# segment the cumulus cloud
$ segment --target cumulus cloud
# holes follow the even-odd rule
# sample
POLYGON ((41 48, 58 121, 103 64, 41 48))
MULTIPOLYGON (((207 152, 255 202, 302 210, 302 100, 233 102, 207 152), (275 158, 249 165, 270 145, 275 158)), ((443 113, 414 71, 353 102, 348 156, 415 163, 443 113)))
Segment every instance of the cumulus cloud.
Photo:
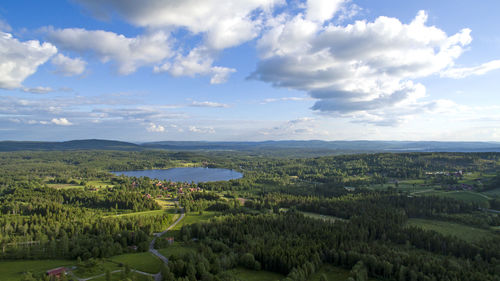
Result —
POLYGON ((26 41, 22 42, 15 38, 9 33, 0 32, 0 88, 9 89, 17 88, 22 86, 22 82, 29 76, 35 73, 40 65, 44 64, 47 61, 57 52, 57 48, 51 44, 46 42, 42 43, 36 40, 26 41))
POLYGON ((57 54, 56 56, 51 59, 51 62, 56 68, 55 72, 62 75, 67 76, 73 76, 82 74, 85 70, 86 66, 86 62, 80 58, 74 58, 74 59, 67 57, 62 54, 57 54))
MULTIPOLYGON (((145 34, 130 38, 123 35, 101 30, 95 30, 91 31, 79 28, 70 28, 62 29, 46 28, 48 39, 62 49, 80 53, 82 55, 90 52, 99 58, 103 62, 113 61, 116 65, 120 74, 130 74, 136 71, 139 67, 158 64, 173 55, 170 49, 169 37, 165 32, 159 31, 145 34)), ((77 63, 81 68, 82 63, 77 61, 77 63)))
POLYGON ((26 87, 22 88, 22 91, 29 93, 41 94, 45 94, 50 93, 56 91, 50 87, 37 86, 39 87, 30 88, 26 87))
POLYGON ((173 62, 167 62, 154 68, 155 73, 167 72, 175 77, 184 76, 188 76, 193 77, 197 75, 208 75, 212 76, 210 82, 212 84, 218 84, 226 82, 230 74, 236 71, 235 69, 217 66, 213 66, 214 58, 214 51, 205 47, 193 48, 187 55, 178 54, 175 58, 173 62))
POLYGON ((201 102, 195 101, 193 101, 190 105, 190 106, 195 107, 204 107, 221 108, 228 108, 229 106, 229 105, 221 103, 206 101, 201 102))
POLYGON ((273 22, 269 29, 258 42, 261 59, 256 70, 250 77, 270 83, 277 87, 283 87, 306 91, 314 98, 318 100, 312 109, 323 113, 353 118, 359 120, 373 120, 381 124, 395 122, 402 116, 430 107, 428 103, 419 101, 426 96, 425 86, 412 80, 437 74, 451 67, 471 41, 470 30, 464 29, 453 35, 449 36, 437 27, 426 25, 427 15, 423 10, 409 23, 405 24, 394 18, 380 16, 372 22, 360 21, 344 26, 331 23, 324 26, 316 20, 329 17, 314 16, 316 22, 301 14, 283 17, 273 22))
POLYGON ((332 18, 337 11, 341 8, 342 4, 346 2, 345 0, 307 0, 306 19, 313 21, 323 22, 332 18))
POLYGON ((215 133, 215 129, 212 127, 205 127, 189 126, 188 129, 190 132, 197 133, 207 134, 211 134, 215 133))
POLYGON ((72 123, 65 118, 53 118, 51 121, 52 124, 63 126, 68 126, 73 125, 72 123))
POLYGON ((266 136, 270 136, 274 138, 279 137, 277 138, 283 137, 287 138, 294 137, 305 137, 309 138, 313 137, 316 138, 320 136, 325 136, 329 135, 329 132, 321 128, 317 119, 309 117, 296 118, 298 119, 289 120, 271 128, 262 130, 259 131, 259 134, 266 136))
POLYGON ((182 27, 195 34, 203 33, 206 37, 207 44, 216 49, 222 49, 238 45, 254 38, 258 35, 261 22, 262 14, 268 13, 275 5, 285 3, 285 0, 230 0, 222 2, 218 0, 206 0, 202 1, 192 0, 177 1, 173 0, 146 0, 142 1, 128 0, 76 0, 99 18, 108 18, 116 13, 129 22, 137 26, 153 28, 173 28, 182 27))
POLYGON ((305 97, 283 97, 281 98, 269 98, 262 101, 261 104, 265 104, 274 102, 283 101, 300 101, 311 100, 311 98, 305 97))
POLYGON ((164 132, 165 130, 164 126, 155 124, 153 123, 149 123, 148 127, 145 129, 149 132, 164 132))
POLYGON ((201 37, 200 43, 196 46, 183 46, 175 50, 175 56, 173 60, 165 61, 155 66, 154 73, 166 72, 173 76, 188 76, 193 77, 197 75, 210 76, 210 84, 216 84, 225 83, 231 74, 237 70, 232 68, 214 65, 214 61, 219 52, 224 49, 240 45, 259 36, 266 21, 272 17, 272 11, 275 6, 285 4, 286 0, 230 0, 222 2, 218 0, 206 0, 202 1, 192 0, 177 1, 173 0, 147 0, 143 1, 125 0, 76 0, 80 3, 98 18, 107 19, 114 15, 118 15, 131 24, 153 30, 167 30, 171 31, 181 29, 189 31, 189 36, 201 37))
POLYGON ((474 67, 454 68, 452 68, 448 69, 442 72, 441 75, 442 77, 446 77, 450 78, 459 79, 475 75, 482 75, 494 70, 500 69, 500 60, 494 60, 474 67))

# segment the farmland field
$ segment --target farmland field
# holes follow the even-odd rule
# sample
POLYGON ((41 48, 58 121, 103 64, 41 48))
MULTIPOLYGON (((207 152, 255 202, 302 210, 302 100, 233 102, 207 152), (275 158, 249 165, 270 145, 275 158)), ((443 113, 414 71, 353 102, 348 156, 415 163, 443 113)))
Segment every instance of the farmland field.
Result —
POLYGON ((432 230, 441 233, 441 234, 455 236, 466 241, 471 242, 476 242, 483 239, 493 238, 499 235, 496 235, 492 232, 488 230, 472 227, 466 225, 444 221, 423 219, 408 219, 408 225, 412 226, 416 226, 428 230, 432 230))

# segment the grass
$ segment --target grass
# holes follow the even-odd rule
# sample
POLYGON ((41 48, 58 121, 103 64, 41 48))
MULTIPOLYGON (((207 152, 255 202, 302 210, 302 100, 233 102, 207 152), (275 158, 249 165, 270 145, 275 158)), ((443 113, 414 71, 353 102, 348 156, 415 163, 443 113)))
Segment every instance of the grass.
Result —
POLYGON ((476 242, 482 239, 486 239, 491 238, 499 236, 488 230, 473 227, 461 224, 443 221, 436 220, 420 219, 408 219, 408 226, 416 226, 426 230, 431 230, 435 231, 444 235, 449 235, 454 236, 469 242, 476 242))
POLYGON ((186 213, 185 218, 175 226, 172 230, 179 230, 181 229, 183 225, 187 225, 195 223, 203 222, 207 222, 212 218, 216 217, 218 213, 213 211, 202 211, 204 212, 200 215, 198 212, 194 212, 186 213))
POLYGON ((255 271, 239 267, 228 271, 225 272, 229 274, 235 279, 232 280, 247 281, 277 281, 282 279, 286 276, 280 274, 268 271, 260 270, 262 271, 255 271))
POLYGON ((489 206, 489 197, 483 194, 471 191, 428 191, 430 192, 420 193, 418 194, 427 196, 431 195, 434 196, 438 196, 456 199, 471 203, 475 203, 484 208, 488 208, 489 206))
POLYGON ((151 211, 144 211, 138 212, 126 213, 114 215, 103 216, 103 218, 114 217, 128 217, 139 216, 150 215, 154 215, 166 213, 166 211, 164 210, 153 210, 151 211))
POLYGON ((307 217, 314 218, 312 219, 317 219, 333 223, 334 222, 338 220, 344 220, 342 219, 337 217, 326 215, 319 214, 315 213, 301 211, 299 212, 303 214, 307 217))
MULTIPOLYGON (((148 277, 144 275, 132 272, 131 274, 132 280, 137 281, 146 281, 149 279, 147 279, 148 277)), ((114 273, 110 276, 112 277, 111 280, 114 281, 123 281, 123 279, 121 277, 121 273, 114 273)), ((105 276, 100 277, 95 279, 92 279, 92 281, 106 281, 105 276)))
POLYGON ((105 272, 108 268, 111 271, 121 269, 118 265, 117 263, 112 262, 104 260, 99 260, 97 266, 91 267, 93 268, 77 267, 77 269, 73 271, 75 275, 80 278, 85 278, 101 274, 105 272))
POLYGON ((47 184, 48 187, 56 189, 83 189, 84 187, 80 185, 68 184, 47 184))
POLYGON ((187 247, 184 243, 174 242, 173 244, 168 246, 168 247, 161 249, 158 250, 161 254, 168 258, 172 255, 176 257, 181 258, 186 254, 192 252, 196 252, 195 248, 188 246, 187 247))
POLYGON ((110 187, 114 187, 114 185, 112 184, 101 181, 88 181, 86 184, 95 188, 101 188, 110 187))
POLYGON ((68 267, 74 265, 74 261, 64 260, 32 260, 28 261, 0 261, 0 276, 2 281, 18 281, 22 279, 23 273, 28 271, 37 274, 44 274, 47 270, 59 267, 64 266, 68 267))
POLYGON ((117 263, 128 264, 131 268, 150 273, 156 273, 160 271, 161 263, 160 259, 159 259, 148 252, 138 253, 125 254, 111 257, 110 260, 117 263))

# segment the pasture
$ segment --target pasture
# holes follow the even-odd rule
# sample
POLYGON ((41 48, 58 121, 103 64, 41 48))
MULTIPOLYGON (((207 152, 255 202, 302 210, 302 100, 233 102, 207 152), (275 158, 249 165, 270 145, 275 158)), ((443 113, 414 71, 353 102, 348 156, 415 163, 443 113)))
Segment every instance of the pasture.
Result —
POLYGON ((486 239, 491 238, 498 236, 491 231, 485 229, 477 228, 461 224, 450 222, 436 220, 422 219, 418 219, 414 218, 408 220, 408 226, 414 226, 419 227, 426 230, 432 230, 442 234, 447 235, 454 236, 460 239, 470 242, 476 242, 482 239, 486 239))

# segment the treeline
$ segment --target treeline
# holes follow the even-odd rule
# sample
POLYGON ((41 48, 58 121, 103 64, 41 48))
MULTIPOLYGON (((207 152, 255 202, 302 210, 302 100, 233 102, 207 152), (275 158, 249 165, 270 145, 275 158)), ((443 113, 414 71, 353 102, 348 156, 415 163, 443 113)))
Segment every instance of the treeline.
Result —
POLYGON ((372 277, 395 280, 497 280, 499 272, 498 263, 500 259, 499 239, 480 246, 470 244, 459 239, 416 228, 406 228, 400 223, 405 217, 403 213, 392 214, 394 210, 390 209, 383 213, 382 211, 353 217, 350 221, 338 221, 331 224, 318 220, 307 218, 299 213, 291 211, 277 215, 251 215, 241 214, 207 224, 185 226, 180 232, 190 237, 200 239, 202 244, 210 247, 213 252, 218 254, 220 259, 226 256, 241 257, 250 253, 261 268, 287 275, 286 280, 305 280, 320 267, 322 263, 328 263, 348 269, 352 269, 358 264, 357 272, 365 270, 372 277))

